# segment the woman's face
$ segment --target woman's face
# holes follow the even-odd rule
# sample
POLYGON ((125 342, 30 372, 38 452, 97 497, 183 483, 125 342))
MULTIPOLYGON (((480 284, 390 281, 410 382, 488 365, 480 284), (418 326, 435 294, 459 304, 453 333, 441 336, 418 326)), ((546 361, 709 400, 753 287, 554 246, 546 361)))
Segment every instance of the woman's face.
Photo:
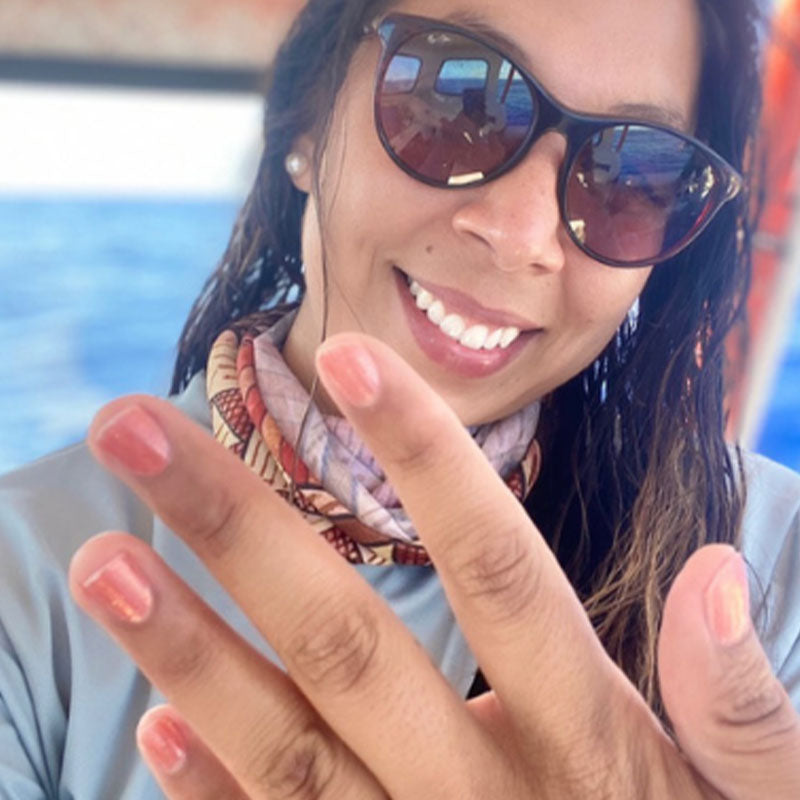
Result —
MULTIPOLYGON (((286 360, 308 387, 313 375, 313 353, 320 340, 325 309, 322 264, 322 239, 327 259, 327 334, 359 330, 383 340, 401 354, 449 403, 467 425, 501 418, 564 383, 592 362, 610 340, 643 288, 651 268, 623 269, 605 266, 584 255, 569 239, 560 221, 555 186, 566 143, 558 133, 545 133, 515 168, 488 184, 456 191, 431 187, 412 178, 393 163, 379 142, 373 119, 373 81, 381 46, 374 36, 358 49, 338 99, 320 174, 321 196, 310 196, 303 224, 303 254, 308 288, 285 349, 286 360), (459 314, 467 328, 483 325, 492 331, 517 327, 524 333, 507 349, 471 350, 447 335, 416 308, 404 275, 411 277, 443 304, 446 315, 459 314)), ((488 3, 478 0, 404 0, 393 9, 442 19, 469 13, 514 42, 541 83, 566 106, 586 112, 638 116, 689 128, 693 117, 701 61, 699 16, 694 0, 505 0, 488 3)), ((311 189, 309 173, 297 177, 299 188, 311 189)), ((297 145, 308 150, 312 144, 304 140, 297 145)))

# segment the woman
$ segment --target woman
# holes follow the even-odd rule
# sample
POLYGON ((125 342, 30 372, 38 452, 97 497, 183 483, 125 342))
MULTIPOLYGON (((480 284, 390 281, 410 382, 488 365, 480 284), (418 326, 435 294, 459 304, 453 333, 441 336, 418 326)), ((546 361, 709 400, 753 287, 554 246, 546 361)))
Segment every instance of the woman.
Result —
POLYGON ((750 237, 741 177, 753 133, 757 84, 752 8, 741 2, 555 0, 348 2, 311 0, 278 58, 269 104, 266 155, 226 256, 191 313, 175 371, 175 406, 213 430, 222 448, 169 404, 145 396, 117 401, 99 413, 88 438, 92 453, 141 498, 90 465, 83 448, 4 479, 8 586, 4 593, 4 789, 13 796, 148 797, 156 791, 132 753, 133 726, 165 694, 171 705, 148 712, 138 727, 139 745, 167 797, 794 797, 800 787, 800 723, 782 679, 800 706, 800 602, 789 579, 800 537, 798 477, 764 460, 732 456, 722 440, 722 349, 746 285, 750 237), (750 620, 744 563, 729 545, 741 546, 766 592, 762 650, 750 620), (69 573, 72 596, 135 658, 156 689, 68 603, 62 565, 80 544, 69 573), (94 530, 117 532, 82 543, 94 530))

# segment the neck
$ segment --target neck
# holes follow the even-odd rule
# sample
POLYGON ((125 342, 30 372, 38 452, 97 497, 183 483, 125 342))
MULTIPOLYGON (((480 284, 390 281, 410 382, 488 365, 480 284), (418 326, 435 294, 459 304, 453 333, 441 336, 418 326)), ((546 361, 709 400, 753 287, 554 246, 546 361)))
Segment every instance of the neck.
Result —
POLYGON ((341 416, 340 412, 319 381, 314 387, 316 375, 314 359, 315 347, 310 343, 322 341, 321 327, 316 325, 307 303, 303 302, 300 307, 281 351, 286 364, 306 391, 311 395, 314 388, 313 396, 315 404, 323 414, 341 416))

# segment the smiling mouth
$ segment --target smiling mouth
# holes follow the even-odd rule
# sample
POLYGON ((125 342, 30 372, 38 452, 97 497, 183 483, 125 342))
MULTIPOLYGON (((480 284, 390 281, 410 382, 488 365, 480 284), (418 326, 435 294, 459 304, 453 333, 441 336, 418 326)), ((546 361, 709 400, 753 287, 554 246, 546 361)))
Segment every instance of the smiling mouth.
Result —
MULTIPOLYGON (((445 335, 469 350, 478 351, 507 350, 524 333, 529 332, 515 325, 499 325, 489 321, 481 322, 479 313, 468 317, 449 308, 449 300, 438 297, 435 291, 425 287, 398 268, 396 268, 406 285, 417 308, 428 321, 445 335)), ((496 316, 498 312, 487 312, 496 316)))
POLYGON ((449 313, 442 302, 418 283, 406 276, 410 292, 415 299, 417 307, 426 314, 429 321, 440 329, 443 333, 469 349, 480 350, 506 349, 518 338, 521 332, 517 327, 496 328, 492 330, 486 325, 480 324, 468 326, 463 317, 456 313, 449 313))
POLYGON ((410 330, 418 346, 429 359, 448 372, 467 378, 485 378, 498 372, 521 354, 533 338, 544 331, 540 328, 522 327, 510 324, 519 321, 504 312, 484 308, 473 299, 457 290, 439 287, 426 283, 424 287, 395 266, 395 281, 410 330), (445 303, 460 310, 460 314, 448 309, 445 303), (440 293, 441 299, 434 292, 440 293))

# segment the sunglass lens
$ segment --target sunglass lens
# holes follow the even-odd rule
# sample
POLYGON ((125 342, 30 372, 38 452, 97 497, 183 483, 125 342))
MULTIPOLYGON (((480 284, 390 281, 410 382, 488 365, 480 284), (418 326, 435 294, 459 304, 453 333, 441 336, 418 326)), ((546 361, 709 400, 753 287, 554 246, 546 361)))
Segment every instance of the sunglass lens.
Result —
POLYGON ((567 222, 576 240, 591 253, 619 263, 644 263, 663 259, 678 251, 703 225, 710 212, 716 205, 722 188, 717 172, 705 153, 689 141, 667 131, 642 125, 615 125, 598 132, 581 148, 573 162, 567 179, 566 202, 567 222))
POLYGON ((499 54, 466 37, 454 33, 433 31, 412 36, 390 58, 379 80, 376 101, 376 117, 383 141, 394 158, 415 176, 441 186, 469 185, 487 179, 512 160, 524 144, 535 122, 536 104, 527 83, 513 65, 499 54))

